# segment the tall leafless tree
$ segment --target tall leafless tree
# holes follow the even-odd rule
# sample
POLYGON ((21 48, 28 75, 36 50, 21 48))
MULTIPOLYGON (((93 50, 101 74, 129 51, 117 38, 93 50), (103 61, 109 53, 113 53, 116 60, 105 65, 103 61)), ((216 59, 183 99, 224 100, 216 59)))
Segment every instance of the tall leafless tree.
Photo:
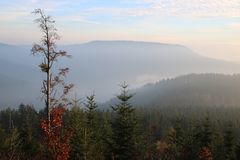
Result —
POLYGON ((38 55, 36 54, 42 55, 43 59, 40 65, 39 66, 42 72, 46 73, 46 78, 43 82, 42 90, 41 90, 45 98, 45 101, 47 113, 47 118, 48 122, 50 122, 51 116, 51 109, 56 106, 66 106, 68 102, 66 96, 68 92, 73 86, 73 84, 66 84, 62 78, 66 76, 66 75, 69 70, 69 68, 61 68, 55 75, 53 72, 53 65, 57 62, 58 58, 63 57, 70 57, 67 53, 66 51, 61 50, 57 50, 56 43, 56 41, 60 39, 60 37, 57 33, 57 30, 55 26, 55 22, 50 16, 46 15, 45 14, 43 10, 39 9, 35 9, 32 13, 38 16, 39 16, 35 21, 39 26, 42 35, 40 43, 35 43, 33 46, 31 51, 33 55, 38 55), (63 87, 60 90, 60 92, 58 87, 59 85, 63 87))

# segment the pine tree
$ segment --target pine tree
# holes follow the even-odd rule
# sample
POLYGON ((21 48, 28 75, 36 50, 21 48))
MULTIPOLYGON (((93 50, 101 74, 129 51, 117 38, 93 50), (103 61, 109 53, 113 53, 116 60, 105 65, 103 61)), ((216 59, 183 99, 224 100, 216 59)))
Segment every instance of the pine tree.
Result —
POLYGON ((128 86, 125 82, 122 86, 121 84, 122 89, 122 93, 116 97, 120 100, 120 103, 113 107, 112 107, 115 114, 114 120, 112 124, 113 136, 113 158, 117 160, 126 160, 126 159, 130 160, 134 159, 136 150, 136 132, 137 122, 135 114, 135 109, 130 105, 129 101, 132 97, 134 95, 129 94, 127 88, 128 86))
POLYGON ((101 135, 103 143, 103 151, 105 159, 112 159, 112 147, 113 141, 112 136, 113 136, 111 124, 111 114, 109 110, 108 110, 103 113, 103 122, 102 126, 101 135))
POLYGON ((72 109, 69 112, 68 118, 69 116, 68 122, 68 126, 69 126, 73 129, 73 133, 71 138, 70 141, 71 148, 70 157, 71 160, 83 160, 84 158, 84 139, 85 121, 85 115, 84 111, 80 106, 78 103, 75 103, 72 109))
POLYGON ((179 118, 179 116, 175 122, 174 121, 173 127, 170 127, 170 128, 167 135, 167 141, 169 145, 169 149, 170 155, 169 153, 168 157, 173 157, 170 159, 176 159, 180 160, 184 159, 185 154, 184 151, 184 145, 185 141, 184 137, 184 133, 181 123, 182 125, 182 119, 179 118))
POLYGON ((87 96, 87 100, 86 109, 87 107, 86 114, 86 123, 90 133, 88 134, 93 134, 95 127, 96 129, 97 121, 97 114, 96 110, 98 106, 97 105, 95 101, 95 95, 93 94, 94 95, 87 96))
POLYGON ((238 141, 235 148, 235 155, 236 157, 235 156, 236 160, 239 160, 240 158, 240 140, 238 140, 238 141))
POLYGON ((21 118, 19 121, 20 125, 19 132, 20 130, 20 135, 22 144, 21 147, 25 154, 25 157, 34 157, 39 151, 39 144, 37 141, 39 135, 37 134, 39 125, 39 122, 38 115, 36 111, 33 107, 34 106, 24 105, 22 104, 19 106, 18 113, 21 118))
POLYGON ((224 140, 225 142, 224 138, 224 134, 220 132, 218 132, 214 134, 213 138, 213 142, 212 147, 213 145, 212 152, 214 157, 213 158, 213 159, 220 160, 225 160, 225 149, 224 140))
POLYGON ((6 152, 6 148, 5 143, 4 145, 7 135, 5 132, 5 131, 0 123, 0 158, 1 156, 3 160, 4 159, 6 152))
POLYGON ((160 154, 160 158, 172 160, 174 160, 178 158, 177 155, 178 157, 177 142, 177 133, 175 128, 171 127, 170 127, 167 134, 166 141, 168 145, 168 149, 163 156, 162 158, 160 154))
POLYGON ((1 156, 1 151, 2 151, 4 147, 3 144, 5 140, 6 134, 5 135, 5 130, 3 129, 1 123, 0 126, 0 154, 1 156))
POLYGON ((86 120, 84 136, 84 156, 86 160, 91 160, 100 159, 98 160, 104 159, 103 152, 101 135, 101 131, 100 130, 102 129, 99 122, 100 119, 99 118, 97 110, 98 107, 95 101, 95 95, 93 94, 91 95, 86 97, 87 99, 86 110, 85 115, 86 113, 86 120))
POLYGON ((16 159, 20 159, 20 148, 21 144, 20 135, 18 129, 16 127, 12 126, 9 133, 6 138, 4 144, 5 148, 6 146, 5 154, 5 158, 8 159, 12 159, 12 160, 16 159))
POLYGON ((209 117, 206 117, 205 121, 203 122, 203 126, 201 136, 202 134, 201 138, 201 142, 202 144, 201 148, 206 147, 211 150, 211 145, 213 137, 213 132, 211 128, 211 123, 209 117))
POLYGON ((234 160, 235 156, 234 152, 235 148, 235 138, 232 127, 232 124, 229 124, 227 127, 227 128, 224 134, 224 140, 225 156, 225 160, 234 160))

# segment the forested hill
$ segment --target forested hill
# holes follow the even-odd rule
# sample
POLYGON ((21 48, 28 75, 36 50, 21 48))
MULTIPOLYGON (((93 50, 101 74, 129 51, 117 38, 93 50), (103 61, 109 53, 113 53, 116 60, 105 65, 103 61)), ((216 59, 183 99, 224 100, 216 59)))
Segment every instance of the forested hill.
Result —
MULTIPOLYGON (((138 89, 131 91, 135 94, 132 99, 132 103, 137 106, 155 107, 157 106, 161 107, 162 106, 240 106, 240 74, 233 75, 215 74, 190 74, 188 75, 181 76, 171 79, 166 79, 153 84, 148 84, 138 89)), ((109 103, 116 101, 112 99, 109 103)))
MULTIPOLYGON (((198 54, 186 47, 181 45, 148 42, 128 41, 92 41, 92 42, 80 44, 59 46, 58 48, 66 51, 73 57, 69 59, 63 59, 57 62, 55 67, 66 67, 71 68, 68 77, 69 82, 75 85, 73 93, 77 93, 80 98, 90 94, 94 91, 97 101, 103 102, 108 100, 118 92, 118 85, 124 81, 128 82, 132 88, 139 87, 147 83, 156 81, 165 77, 174 77, 178 75, 183 75, 191 73, 215 73, 232 74, 240 72, 240 63, 214 59, 205 57, 198 54)), ((40 109, 43 104, 40 93, 42 81, 44 77, 38 66, 41 61, 41 56, 31 56, 31 46, 19 46, 4 44, 0 44, 0 86, 1 90, 0 95, 0 107, 13 106, 17 107, 20 103, 33 104, 40 109)))

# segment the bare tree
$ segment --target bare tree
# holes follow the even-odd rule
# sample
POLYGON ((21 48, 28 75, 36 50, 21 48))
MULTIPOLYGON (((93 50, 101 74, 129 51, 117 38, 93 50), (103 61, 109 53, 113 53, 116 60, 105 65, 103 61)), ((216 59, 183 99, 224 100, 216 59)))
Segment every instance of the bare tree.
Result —
POLYGON ((34 20, 38 24, 41 31, 42 35, 40 43, 36 44, 33 45, 32 50, 31 50, 33 55, 37 55, 38 54, 43 56, 43 60, 39 66, 40 67, 42 72, 46 73, 46 78, 43 82, 42 90, 41 90, 45 98, 46 107, 47 113, 47 118, 48 122, 50 122, 51 116, 51 109, 55 107, 56 106, 66 106, 68 102, 66 96, 68 92, 73 86, 73 84, 66 84, 63 80, 62 78, 66 76, 66 75, 69 70, 69 68, 63 68, 59 69, 58 73, 54 75, 53 72, 53 65, 57 62, 58 58, 63 57, 70 57, 67 53, 66 51, 61 50, 57 50, 56 43, 56 41, 60 39, 60 37, 57 33, 57 30, 55 26, 55 21, 49 16, 44 14, 43 10, 39 9, 35 9, 32 13, 40 17, 34 20), (62 86, 60 90, 58 87, 59 85, 62 86))

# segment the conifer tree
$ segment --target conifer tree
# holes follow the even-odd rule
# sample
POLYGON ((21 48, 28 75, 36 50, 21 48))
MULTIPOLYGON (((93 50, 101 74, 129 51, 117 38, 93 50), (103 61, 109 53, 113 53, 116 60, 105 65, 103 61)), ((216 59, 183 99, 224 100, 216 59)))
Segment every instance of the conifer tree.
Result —
POLYGON ((115 114, 114 120, 112 124, 113 138, 113 158, 117 160, 126 160, 126 159, 130 160, 134 159, 135 155, 136 147, 136 134, 137 120, 135 114, 135 110, 131 105, 129 102, 133 95, 128 93, 127 89, 128 85, 124 82, 121 86, 122 90, 121 94, 117 96, 117 97, 120 102, 120 103, 113 107, 112 108, 115 114))
POLYGON ((200 138, 200 142, 199 147, 200 147, 199 156, 200 160, 211 160, 213 159, 212 152, 212 144, 213 136, 213 132, 211 128, 211 125, 209 117, 207 116, 203 122, 202 127, 203 128, 199 128, 200 130, 199 134, 200 138))
POLYGON ((95 101, 95 96, 93 93, 92 95, 85 97, 87 98, 86 109, 86 113, 85 111, 86 116, 86 120, 84 138, 84 156, 86 160, 91 160, 100 159, 98 160, 104 159, 103 152, 101 135, 101 129, 102 129, 99 122, 99 118, 97 112, 97 107, 98 107, 95 101))
POLYGON ((235 156, 236 160, 240 159, 240 140, 238 140, 238 141, 235 148, 235 156))
POLYGON ((203 126, 201 136, 202 134, 201 138, 202 148, 204 147, 208 147, 211 151, 211 145, 213 137, 213 132, 211 128, 211 123, 209 117, 206 117, 206 118, 203 123, 203 126))
POLYGON ((84 111, 81 107, 79 103, 74 103, 72 108, 69 112, 68 118, 69 117, 68 121, 68 125, 73 129, 73 133, 71 138, 70 141, 71 148, 70 157, 71 160, 83 160, 84 154, 84 138, 85 120, 85 115, 84 111))
POLYGON ((179 116, 174 123, 172 128, 171 126, 170 128, 167 135, 167 139, 166 139, 169 145, 169 150, 170 154, 167 156, 170 157, 171 155, 172 159, 176 159, 180 160, 184 159, 185 153, 184 146, 185 148, 184 144, 186 140, 184 136, 185 133, 184 132, 182 126, 182 120, 179 116))
POLYGON ((112 134, 111 119, 111 114, 109 110, 108 110, 103 113, 103 120, 102 125, 101 136, 103 143, 103 149, 104 157, 107 159, 112 159, 112 147, 113 141, 112 137, 113 133, 112 134))
POLYGON ((89 129, 90 130, 92 130, 89 132, 92 132, 91 135, 93 132, 93 131, 96 127, 97 120, 96 116, 97 116, 96 110, 98 106, 97 105, 95 101, 95 96, 93 93, 92 95, 85 97, 87 98, 87 102, 86 107, 87 108, 86 113, 86 122, 89 129))
POLYGON ((5 130, 3 129, 1 123, 0 126, 0 157, 2 154, 2 152, 4 148, 4 144, 3 146, 5 140, 6 134, 5 135, 5 130))
POLYGON ((6 160, 7 159, 19 159, 20 157, 20 145, 21 147, 20 135, 18 129, 16 127, 12 126, 8 135, 5 140, 5 144, 4 144, 6 148, 5 153, 6 160))
POLYGON ((225 160, 234 160, 235 156, 234 152, 235 148, 235 138, 232 127, 232 124, 229 124, 227 127, 227 128, 224 134, 224 140, 225 156, 225 160))
POLYGON ((19 106, 18 113, 21 118, 19 121, 20 125, 20 130, 19 128, 20 133, 20 137, 22 144, 21 143, 21 148, 24 152, 25 153, 25 157, 34 157, 39 151, 39 145, 37 142, 38 137, 39 135, 37 132, 39 131, 38 126, 39 128, 39 122, 38 115, 36 111, 33 107, 34 106, 24 105, 22 104, 19 106))

